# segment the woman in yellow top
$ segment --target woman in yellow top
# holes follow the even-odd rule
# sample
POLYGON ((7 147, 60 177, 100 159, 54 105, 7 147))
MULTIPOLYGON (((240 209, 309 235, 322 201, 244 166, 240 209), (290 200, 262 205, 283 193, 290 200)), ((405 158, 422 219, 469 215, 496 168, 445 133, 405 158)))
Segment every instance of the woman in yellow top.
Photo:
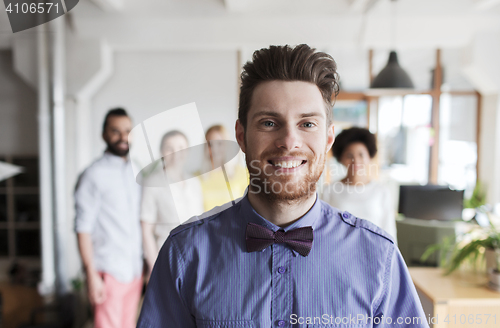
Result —
POLYGON ((241 164, 241 153, 225 164, 225 153, 224 149, 219 149, 217 144, 210 145, 209 141, 216 140, 229 140, 226 130, 222 125, 214 125, 207 130, 205 136, 208 143, 207 156, 207 165, 211 166, 212 170, 206 174, 200 175, 201 184, 204 202, 204 210, 208 211, 217 206, 220 206, 243 196, 249 181, 247 168, 241 164), (227 185, 222 166, 224 167, 229 183, 230 189, 227 185))

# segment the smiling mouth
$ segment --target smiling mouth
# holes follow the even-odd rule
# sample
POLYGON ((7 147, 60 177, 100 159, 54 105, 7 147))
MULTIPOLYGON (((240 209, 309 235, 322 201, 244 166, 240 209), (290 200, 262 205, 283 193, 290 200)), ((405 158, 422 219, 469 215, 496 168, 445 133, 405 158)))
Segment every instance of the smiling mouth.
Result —
POLYGON ((287 168, 287 169, 291 168, 295 168, 300 166, 306 163, 308 161, 306 160, 299 160, 279 161, 274 161, 270 160, 267 162, 274 166, 280 168, 287 168))

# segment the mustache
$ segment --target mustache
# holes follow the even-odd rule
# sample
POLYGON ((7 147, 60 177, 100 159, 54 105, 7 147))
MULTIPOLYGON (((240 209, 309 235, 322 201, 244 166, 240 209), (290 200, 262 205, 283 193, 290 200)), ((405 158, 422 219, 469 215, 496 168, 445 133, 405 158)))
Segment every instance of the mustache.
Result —
POLYGON ((278 157, 284 157, 288 156, 293 157, 303 157, 310 158, 314 155, 301 151, 290 152, 280 151, 269 151, 267 152, 262 153, 261 158, 278 157))
POLYGON ((119 146, 117 145, 124 143, 128 145, 126 146, 130 146, 129 142, 118 141, 114 143, 111 144, 114 146, 119 146))

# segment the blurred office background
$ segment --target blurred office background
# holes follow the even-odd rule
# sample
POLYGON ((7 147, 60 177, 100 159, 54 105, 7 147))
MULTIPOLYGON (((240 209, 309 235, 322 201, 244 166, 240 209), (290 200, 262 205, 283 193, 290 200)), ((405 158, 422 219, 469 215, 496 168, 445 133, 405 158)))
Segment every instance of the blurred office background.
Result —
MULTIPOLYGON (((13 308, 5 327, 17 327, 40 300, 32 300, 30 292, 45 297, 77 289, 83 278, 73 226, 74 213, 72 193, 79 173, 104 151, 105 145, 101 138, 102 121, 108 109, 119 106, 126 108, 136 124, 174 107, 195 102, 204 130, 214 124, 224 124, 234 141, 234 124, 237 117, 239 78, 242 65, 250 59, 254 50, 274 44, 307 44, 331 54, 337 62, 341 81, 341 91, 334 110, 336 132, 351 126, 362 126, 377 134, 380 149, 377 158, 379 178, 391 184, 396 200, 400 184, 439 184, 463 191, 469 198, 478 180, 484 185, 488 204, 500 203, 500 0, 399 0, 394 4, 387 0, 84 0, 67 14, 44 25, 13 34, 5 11, 0 11, 0 161, 20 166, 24 172, 0 182, 0 281, 8 285, 13 273, 24 276, 23 283, 30 288, 22 307, 14 296, 7 304, 5 291, 2 306, 13 308), (397 50, 399 63, 413 80, 414 90, 371 89, 370 82, 385 67, 391 49, 397 50)), ((336 177, 334 172, 322 178, 332 182, 336 177)), ((203 143, 202 136, 190 144, 203 143)), ((329 166, 337 165, 331 158, 329 166)))

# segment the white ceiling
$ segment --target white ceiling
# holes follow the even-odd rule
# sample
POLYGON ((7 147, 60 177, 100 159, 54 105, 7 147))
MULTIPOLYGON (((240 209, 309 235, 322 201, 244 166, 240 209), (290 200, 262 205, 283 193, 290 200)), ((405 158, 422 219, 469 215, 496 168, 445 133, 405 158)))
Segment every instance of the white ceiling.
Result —
MULTIPOLYGON (((119 47, 141 48, 151 47, 192 48, 219 48, 252 47, 274 43, 295 43, 306 42, 322 48, 333 44, 341 47, 386 48, 390 47, 411 48, 459 47, 469 44, 476 33, 486 30, 500 29, 500 2, 484 2, 494 0, 400 0, 393 3, 389 0, 123 0, 123 9, 119 11, 103 11, 90 1, 78 5, 73 14, 77 33, 85 37, 105 37, 110 43, 119 47), (395 42, 391 40, 391 12, 395 9, 395 42), (489 6, 488 10, 480 9, 478 5, 489 6)), ((100 2, 113 0, 92 0, 100 2)))
MULTIPOLYGON (((219 49, 251 47, 273 43, 292 43, 307 42, 319 47, 335 45, 342 47, 383 48, 391 47, 391 11, 393 7, 390 0, 88 0, 82 0, 70 13, 75 28, 74 33, 86 38, 105 38, 113 45, 132 48, 145 47, 215 48, 219 49)), ((477 32, 500 29, 500 0, 400 0, 395 2, 396 10, 395 47, 408 48, 460 47, 469 44, 477 32)), ((0 13, 0 48, 10 47, 12 36, 6 13, 3 9, 0 13)), ((31 29, 18 35, 35 32, 31 29)))
MULTIPOLYGON (((350 13, 360 13, 367 12, 377 14, 389 10, 392 0, 386 0, 90 0, 94 3, 121 3, 122 11, 131 14, 146 13, 158 15, 189 15, 200 13, 207 15, 216 15, 230 13, 272 15, 291 15, 295 14, 306 15, 342 15, 350 13)), ((403 14, 422 15, 445 15, 461 13, 469 13, 473 11, 494 11, 500 14, 500 0, 399 0, 394 2, 399 11, 403 14)))

